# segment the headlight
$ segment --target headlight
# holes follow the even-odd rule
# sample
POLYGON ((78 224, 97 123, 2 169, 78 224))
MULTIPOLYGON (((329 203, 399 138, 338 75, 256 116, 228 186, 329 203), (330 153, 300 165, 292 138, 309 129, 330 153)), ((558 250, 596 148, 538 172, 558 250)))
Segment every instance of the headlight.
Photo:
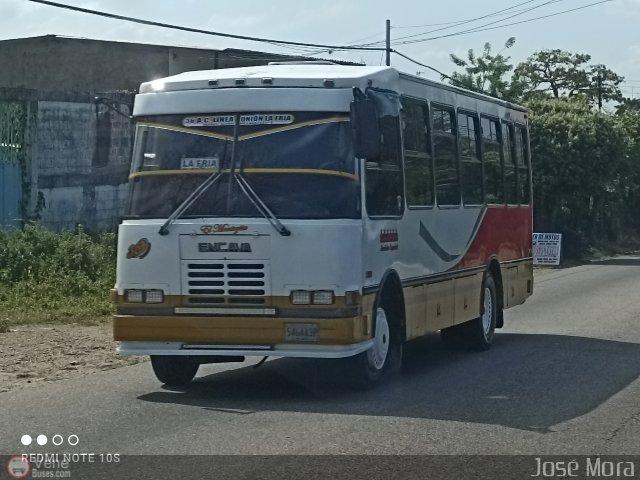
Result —
POLYGON ((143 290, 132 289, 130 290, 125 290, 125 301, 128 303, 143 303, 144 299, 144 294, 143 290))
POLYGON ((312 303, 316 305, 330 305, 334 303, 334 292, 329 290, 320 290, 318 291, 314 291, 312 297, 312 303))
POLYGON ((293 305, 330 305, 334 303, 335 299, 335 293, 331 290, 319 290, 315 291, 299 290, 293 290, 290 295, 290 300, 293 305))
POLYGON ((311 294, 309 291, 301 290, 293 290, 290 295, 291 303, 295 305, 307 305, 311 303, 311 294))
POLYGON ((130 303, 143 303, 158 304, 164 302, 164 294, 163 290, 157 289, 142 290, 140 289, 129 289, 125 291, 125 302, 130 303))
POLYGON ((163 303, 164 301, 164 293, 163 291, 158 289, 153 289, 155 290, 146 290, 145 293, 145 303, 163 303))

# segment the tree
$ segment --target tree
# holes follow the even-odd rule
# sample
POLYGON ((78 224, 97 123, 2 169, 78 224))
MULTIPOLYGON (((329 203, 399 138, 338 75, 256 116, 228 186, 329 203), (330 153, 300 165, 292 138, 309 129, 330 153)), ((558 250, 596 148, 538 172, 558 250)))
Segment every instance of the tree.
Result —
POLYGON ((539 97, 530 100, 530 130, 534 193, 534 220, 536 229, 564 232, 574 239, 581 239, 587 242, 605 234, 615 236, 621 227, 620 196, 622 185, 627 183, 621 172, 625 171, 627 147, 625 134, 616 116, 609 114, 594 112, 586 97, 552 99, 539 97))
POLYGON ((629 112, 634 112, 632 111, 640 112, 640 98, 636 99, 630 98, 623 98, 619 104, 615 107, 617 115, 623 115, 629 112))
POLYGON ((640 233, 640 215, 637 214, 640 209, 640 102, 635 99, 635 108, 630 108, 622 113, 618 113, 619 124, 625 135, 627 146, 627 153, 625 159, 625 164, 620 173, 622 181, 620 190, 621 194, 619 199, 620 203, 624 205, 624 216, 622 220, 623 224, 634 229, 636 233, 640 233))
MULTIPOLYGON (((501 99, 514 100, 518 97, 518 92, 513 89, 510 80, 503 78, 515 68, 508 62, 511 58, 500 53, 493 55, 491 44, 486 42, 481 56, 476 56, 473 49, 469 49, 466 60, 459 57, 454 54, 450 54, 450 59, 456 66, 464 68, 464 73, 454 72, 449 78, 452 85, 459 86, 484 93, 501 99)), ((504 43, 504 49, 510 49, 515 43, 515 37, 511 37, 504 43)))
POLYGON ((541 92, 557 98, 564 96, 572 97, 578 95, 585 95, 592 104, 608 101, 620 101, 622 97, 619 84, 625 79, 603 65, 587 65, 591 58, 589 54, 573 53, 555 49, 553 50, 543 50, 535 53, 515 68, 513 81, 523 87, 525 96, 529 98, 541 92))

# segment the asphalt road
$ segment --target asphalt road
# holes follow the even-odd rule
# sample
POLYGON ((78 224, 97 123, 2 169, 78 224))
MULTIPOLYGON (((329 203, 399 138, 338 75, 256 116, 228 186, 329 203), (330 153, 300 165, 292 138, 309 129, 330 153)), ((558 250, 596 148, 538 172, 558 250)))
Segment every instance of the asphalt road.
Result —
POLYGON ((493 348, 484 353, 452 352, 443 348, 437 335, 409 344, 405 351, 405 365, 400 378, 383 387, 367 393, 351 392, 342 382, 339 362, 282 359, 271 361, 256 369, 251 367, 255 360, 230 366, 216 365, 202 367, 193 386, 185 391, 164 390, 153 376, 147 363, 0 394, 0 454, 51 452, 81 452, 135 454, 634 454, 640 453, 640 258, 629 257, 566 269, 536 271, 535 294, 523 305, 506 311, 506 328, 500 330, 493 348), (24 435, 78 435, 78 446, 22 446, 19 439, 24 435))

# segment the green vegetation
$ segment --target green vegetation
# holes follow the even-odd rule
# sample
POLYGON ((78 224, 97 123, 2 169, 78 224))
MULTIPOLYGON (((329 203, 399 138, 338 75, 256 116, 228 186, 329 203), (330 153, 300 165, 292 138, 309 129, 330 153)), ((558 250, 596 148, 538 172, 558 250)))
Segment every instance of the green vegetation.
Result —
MULTIPOLYGON (((534 200, 534 230, 564 233, 564 255, 568 258, 580 258, 591 253, 614 253, 640 247, 640 104, 637 99, 624 98, 619 87, 624 79, 602 64, 590 65, 591 55, 557 50, 541 50, 516 66, 510 62, 510 57, 492 53, 491 44, 485 44, 482 55, 477 57, 470 49, 467 61, 451 54, 451 61, 464 71, 451 74, 451 84, 465 87, 506 100, 523 104, 529 108, 534 200)), ((513 46, 515 39, 509 38, 503 50, 513 46)))
POLYGON ((113 287, 115 280, 116 248, 116 235, 109 233, 91 236, 83 231, 55 233, 33 225, 27 225, 22 230, 7 232, 0 231, 0 328, 6 329, 8 324, 59 322, 96 323, 112 311, 108 290, 113 287))

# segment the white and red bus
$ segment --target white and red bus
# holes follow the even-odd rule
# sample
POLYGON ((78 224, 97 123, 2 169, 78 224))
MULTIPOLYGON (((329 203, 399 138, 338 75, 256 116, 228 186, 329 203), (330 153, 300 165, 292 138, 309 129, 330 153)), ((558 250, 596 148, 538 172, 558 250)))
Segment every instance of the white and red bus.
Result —
POLYGON ((488 349, 494 339, 494 329, 503 326, 503 310, 523 302, 533 290, 531 180, 526 109, 478 94, 398 72, 395 68, 309 64, 281 64, 266 66, 191 72, 143 84, 135 100, 136 136, 126 217, 119 229, 114 335, 121 354, 150 355, 157 378, 168 385, 191 382, 200 364, 242 360, 245 356, 345 358, 357 383, 369 386, 400 366, 404 342, 438 330, 445 341, 476 349, 488 349))

